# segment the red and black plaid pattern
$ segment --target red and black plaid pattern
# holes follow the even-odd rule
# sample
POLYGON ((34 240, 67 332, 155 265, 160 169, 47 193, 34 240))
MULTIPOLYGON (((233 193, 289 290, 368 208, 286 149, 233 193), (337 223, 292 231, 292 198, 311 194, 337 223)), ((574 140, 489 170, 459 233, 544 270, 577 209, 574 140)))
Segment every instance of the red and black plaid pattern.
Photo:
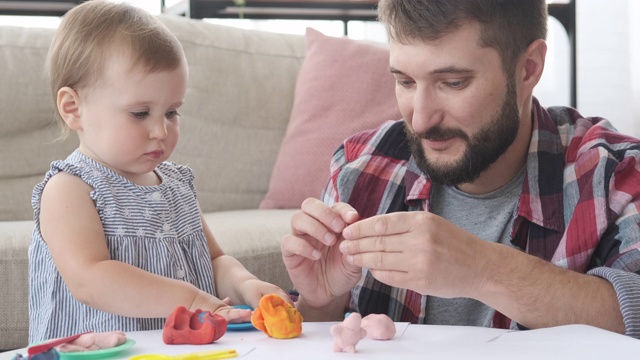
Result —
MULTIPOLYGON (((511 241, 515 247, 565 268, 602 277, 613 283, 619 298, 628 335, 640 336, 640 230, 640 140, 618 133, 607 120, 600 118, 584 118, 575 109, 559 107, 543 109, 534 98, 532 114, 533 130, 518 211, 512 226, 511 241)), ((323 194, 325 203, 348 202, 365 218, 378 214, 402 211, 429 211, 431 183, 428 175, 420 172, 411 157, 402 121, 389 121, 376 129, 359 133, 347 139, 334 154, 331 164, 331 179, 323 194)), ((416 323, 426 323, 426 297, 405 289, 397 289, 381 283, 365 270, 362 279, 352 292, 351 310, 360 312, 364 315, 371 313, 386 313, 395 320, 416 323)), ((497 312, 493 325, 504 326, 510 322, 497 312)))

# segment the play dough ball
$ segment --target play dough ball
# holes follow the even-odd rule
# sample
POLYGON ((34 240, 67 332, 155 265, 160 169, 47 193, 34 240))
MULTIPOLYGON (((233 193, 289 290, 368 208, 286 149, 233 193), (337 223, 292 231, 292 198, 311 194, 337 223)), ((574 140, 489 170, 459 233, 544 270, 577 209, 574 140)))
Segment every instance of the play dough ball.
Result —
POLYGON ((302 331, 302 323, 303 319, 301 315, 294 306, 286 302, 279 296, 275 294, 269 294, 262 297, 257 308, 252 315, 251 320, 252 324, 258 329, 262 331, 271 337, 281 339, 288 339, 296 337, 300 335, 302 331))

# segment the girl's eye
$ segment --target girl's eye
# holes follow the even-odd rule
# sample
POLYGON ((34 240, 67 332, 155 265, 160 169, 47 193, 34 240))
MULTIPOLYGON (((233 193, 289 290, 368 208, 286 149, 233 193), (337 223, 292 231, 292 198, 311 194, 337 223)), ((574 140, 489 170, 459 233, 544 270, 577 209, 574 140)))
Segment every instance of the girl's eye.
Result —
POLYGON ((180 115, 177 110, 174 110, 167 112, 165 115, 167 119, 172 119, 177 117, 180 116, 180 115))
POLYGON ((146 111, 141 111, 143 112, 132 112, 131 114, 134 118, 139 119, 145 119, 150 114, 146 111))

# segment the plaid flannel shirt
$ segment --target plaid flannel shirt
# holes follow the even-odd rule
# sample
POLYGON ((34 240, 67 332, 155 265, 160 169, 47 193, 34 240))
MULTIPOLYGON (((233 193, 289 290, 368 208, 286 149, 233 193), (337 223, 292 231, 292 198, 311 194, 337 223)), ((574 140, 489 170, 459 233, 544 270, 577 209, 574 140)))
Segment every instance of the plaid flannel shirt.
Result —
MULTIPOLYGON (((608 121, 601 118, 584 118, 575 109, 560 107, 544 109, 533 99, 533 129, 526 167, 526 172, 517 212, 511 227, 511 242, 513 246, 561 267, 603 278, 611 282, 617 294, 628 336, 640 337, 640 140, 618 133, 608 121)), ((365 218, 375 215, 402 211, 428 211, 432 184, 429 178, 418 169, 410 153, 401 121, 388 121, 376 129, 359 133, 347 139, 334 154, 331 164, 331 178, 323 194, 325 203, 348 202, 365 218)), ((351 293, 351 310, 365 314, 386 313, 395 321, 426 323, 426 297, 409 290, 390 287, 377 281, 365 268, 362 278, 351 293)), ((495 311, 494 326, 509 326, 503 316, 495 311)))

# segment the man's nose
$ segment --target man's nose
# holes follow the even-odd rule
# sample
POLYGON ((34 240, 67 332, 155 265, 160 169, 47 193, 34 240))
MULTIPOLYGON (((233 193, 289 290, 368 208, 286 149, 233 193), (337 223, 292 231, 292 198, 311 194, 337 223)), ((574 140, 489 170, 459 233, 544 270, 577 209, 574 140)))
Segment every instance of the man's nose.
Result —
POLYGON ((413 112, 411 122, 412 129, 417 133, 422 133, 441 123, 444 118, 444 113, 437 95, 434 89, 427 87, 418 87, 414 93, 413 102, 413 112))

